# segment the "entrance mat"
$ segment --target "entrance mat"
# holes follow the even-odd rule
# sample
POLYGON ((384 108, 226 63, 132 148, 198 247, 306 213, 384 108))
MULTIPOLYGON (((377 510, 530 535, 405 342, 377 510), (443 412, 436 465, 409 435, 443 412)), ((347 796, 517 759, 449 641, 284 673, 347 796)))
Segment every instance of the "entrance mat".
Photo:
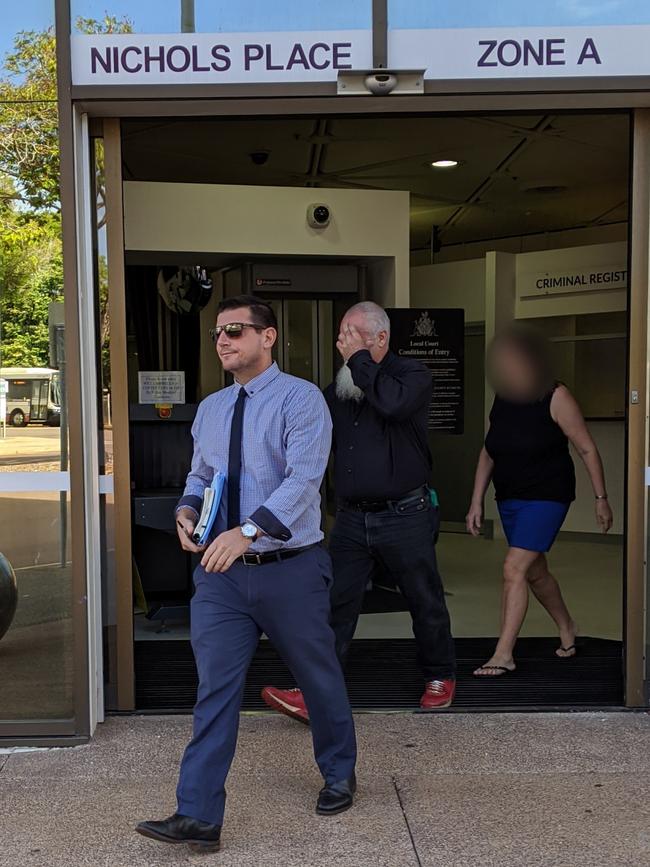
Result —
MULTIPOLYGON (((472 671, 489 658, 495 643, 495 638, 457 639, 458 673, 457 696, 453 706, 455 710, 614 707, 623 705, 622 646, 620 642, 583 637, 578 639, 578 656, 563 661, 553 654, 558 644, 557 638, 523 638, 517 644, 517 670, 515 674, 487 680, 472 677, 472 671)), ((404 639, 356 640, 352 647, 347 677, 349 693, 353 707, 358 710, 405 710, 417 708, 423 684, 417 664, 414 640, 404 639)), ((136 708, 143 711, 180 711, 192 709, 195 698, 197 678, 190 642, 177 640, 135 641, 136 708)), ((283 688, 293 685, 291 675, 269 642, 262 641, 250 668, 243 700, 243 710, 267 709, 260 697, 260 689, 269 683, 283 688)))

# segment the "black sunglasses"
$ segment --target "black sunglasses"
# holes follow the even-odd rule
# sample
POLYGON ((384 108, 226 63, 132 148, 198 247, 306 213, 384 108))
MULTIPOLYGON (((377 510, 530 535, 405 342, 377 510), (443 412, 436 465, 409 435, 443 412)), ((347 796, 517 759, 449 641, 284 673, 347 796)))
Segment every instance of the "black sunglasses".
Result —
POLYGON ((252 328, 258 331, 264 330, 264 326, 257 325, 252 323, 230 323, 210 329, 209 333, 212 340, 216 343, 223 332, 228 336, 236 339, 242 336, 245 328, 252 328))

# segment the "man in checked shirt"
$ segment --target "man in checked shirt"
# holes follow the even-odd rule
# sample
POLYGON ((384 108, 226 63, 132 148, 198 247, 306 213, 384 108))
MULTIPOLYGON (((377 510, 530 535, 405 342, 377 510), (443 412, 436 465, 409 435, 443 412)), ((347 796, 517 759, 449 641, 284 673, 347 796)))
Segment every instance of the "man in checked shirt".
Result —
POLYGON ((235 751, 240 708, 246 673, 262 633, 266 634, 300 682, 310 710, 315 757, 325 782, 315 806, 319 815, 333 815, 353 806, 356 751, 354 724, 329 618, 329 589, 332 582, 331 560, 322 543, 319 487, 326 468, 331 442, 331 420, 325 400, 314 384, 282 373, 271 358, 278 325, 271 306, 251 295, 223 300, 213 334, 220 363, 234 376, 234 384, 209 396, 200 404, 193 427, 194 453, 186 488, 177 510, 178 536, 184 550, 203 554, 194 576, 195 591, 191 604, 191 636, 199 677, 193 737, 183 756, 177 790, 177 811, 166 820, 141 822, 136 830, 143 835, 166 843, 188 843, 194 851, 216 851, 219 847, 225 800, 225 782, 235 751), (228 476, 211 543, 201 550, 192 540, 204 492, 218 471, 228 476))

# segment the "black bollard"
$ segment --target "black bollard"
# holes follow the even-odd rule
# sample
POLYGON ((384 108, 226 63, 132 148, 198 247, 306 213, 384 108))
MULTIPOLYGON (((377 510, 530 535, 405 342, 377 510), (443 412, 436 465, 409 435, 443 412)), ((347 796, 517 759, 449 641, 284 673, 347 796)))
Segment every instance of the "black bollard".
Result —
POLYGON ((17 606, 18 596, 17 584, 15 572, 6 557, 0 553, 0 640, 5 635, 13 620, 17 606))

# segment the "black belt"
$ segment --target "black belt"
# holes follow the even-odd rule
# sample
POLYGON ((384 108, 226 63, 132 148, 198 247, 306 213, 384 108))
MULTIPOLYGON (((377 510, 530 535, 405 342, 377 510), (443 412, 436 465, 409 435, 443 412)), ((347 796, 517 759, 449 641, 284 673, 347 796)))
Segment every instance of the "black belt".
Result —
POLYGON ((402 495, 398 498, 382 500, 364 500, 344 499, 340 501, 340 508, 363 512, 376 512, 394 510, 398 509, 402 503, 415 497, 421 497, 423 502, 428 501, 429 493, 427 486, 423 485, 402 495))
POLYGON ((291 549, 283 549, 261 553, 245 553, 238 560, 248 566, 255 566, 262 565, 274 562, 279 562, 289 559, 307 551, 315 547, 314 545, 291 549))

